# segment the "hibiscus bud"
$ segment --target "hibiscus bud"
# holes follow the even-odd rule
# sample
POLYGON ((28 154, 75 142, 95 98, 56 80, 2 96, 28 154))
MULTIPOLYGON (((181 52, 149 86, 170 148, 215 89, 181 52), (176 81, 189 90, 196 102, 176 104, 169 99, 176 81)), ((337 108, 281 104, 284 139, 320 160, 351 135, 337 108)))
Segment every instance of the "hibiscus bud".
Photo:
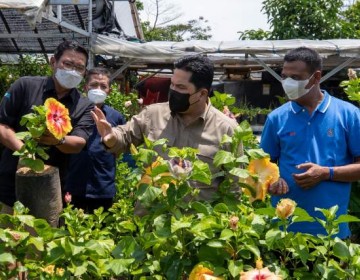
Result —
POLYGON ((56 275, 59 276, 63 276, 65 272, 66 271, 62 268, 57 268, 56 271, 56 275))
POLYGON ((130 101, 126 101, 124 104, 125 107, 127 108, 131 106, 132 104, 133 103, 129 100, 130 101))
POLYGON ((232 230, 236 230, 238 227, 239 218, 236 216, 231 216, 229 220, 229 225, 232 230))
POLYGON ((263 268, 263 262, 261 258, 259 257, 256 261, 256 269, 260 270, 261 269, 263 268))
POLYGON ((350 80, 357 79, 357 76, 356 71, 354 71, 351 67, 350 69, 349 67, 348 72, 347 74, 350 80))
POLYGON ((22 236, 18 233, 11 231, 9 232, 12 237, 14 241, 19 241, 21 237, 22 236))
POLYGON ((64 197, 65 204, 66 203, 68 204, 71 203, 72 197, 70 193, 68 192, 67 191, 64 197))
POLYGON ((143 98, 138 98, 140 99, 137 99, 139 105, 142 105, 143 103, 143 98))
POLYGON ((83 209, 80 208, 78 211, 77 215, 79 218, 83 218, 85 214, 83 209))
POLYGON ((276 215, 281 219, 286 219, 292 215, 293 215, 295 209, 297 204, 296 203, 296 202, 290 199, 286 198, 280 200, 276 207, 276 215))
POLYGON ((192 164, 190 161, 181 159, 179 158, 173 158, 168 161, 170 171, 173 176, 178 179, 184 179, 188 177, 192 170, 192 164))
POLYGON ((227 116, 233 119, 235 119, 235 115, 229 110, 228 106, 225 105, 223 108, 223 113, 227 116))
POLYGON ((55 271, 55 265, 49 265, 44 268, 42 268, 42 271, 48 274, 53 275, 54 275, 55 271))

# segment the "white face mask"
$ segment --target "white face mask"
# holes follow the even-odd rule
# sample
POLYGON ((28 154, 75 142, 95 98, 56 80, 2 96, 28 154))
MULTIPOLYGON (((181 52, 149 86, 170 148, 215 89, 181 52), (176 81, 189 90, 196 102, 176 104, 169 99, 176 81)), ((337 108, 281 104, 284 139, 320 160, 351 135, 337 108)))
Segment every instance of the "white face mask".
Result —
POLYGON ((69 89, 76 88, 80 83, 82 81, 83 77, 80 73, 74 70, 68 70, 57 68, 59 69, 56 70, 55 77, 59 83, 63 88, 69 89))
POLYGON ((105 92, 100 89, 90 89, 88 92, 88 97, 90 101, 96 104, 100 104, 104 103, 105 99, 106 99, 107 95, 105 92))
POLYGON ((283 80, 282 81, 282 85, 285 92, 287 96, 290 100, 295 100, 305 95, 311 90, 313 86, 309 89, 305 89, 306 85, 307 85, 314 74, 311 77, 305 80, 295 80, 289 77, 283 80))

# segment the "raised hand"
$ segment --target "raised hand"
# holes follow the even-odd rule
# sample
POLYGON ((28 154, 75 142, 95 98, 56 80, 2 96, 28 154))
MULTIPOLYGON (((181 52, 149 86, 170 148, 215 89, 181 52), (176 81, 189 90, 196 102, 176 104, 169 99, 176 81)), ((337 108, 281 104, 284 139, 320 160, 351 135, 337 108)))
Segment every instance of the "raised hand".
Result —
POLYGON ((116 142, 116 137, 112 130, 111 124, 107 121, 105 116, 101 110, 95 106, 94 110, 91 113, 99 133, 102 138, 103 143, 109 148, 110 148, 114 146, 116 142))

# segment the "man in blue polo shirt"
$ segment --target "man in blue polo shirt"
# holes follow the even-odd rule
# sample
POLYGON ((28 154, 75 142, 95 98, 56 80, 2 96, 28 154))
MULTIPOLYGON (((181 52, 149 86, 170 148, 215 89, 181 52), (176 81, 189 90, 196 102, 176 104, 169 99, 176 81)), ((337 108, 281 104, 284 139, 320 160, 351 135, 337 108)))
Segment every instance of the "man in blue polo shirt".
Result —
MULTIPOLYGON (((81 153, 71 156, 70 161, 68 174, 65 185, 65 190, 72 195, 72 203, 75 207, 84 209, 86 212, 91 213, 97 208, 102 207, 106 210, 111 207, 116 190, 115 183, 116 163, 116 159, 115 155, 107 152, 101 142, 101 138, 95 126, 92 134, 91 134, 86 147, 81 153)), ((126 123, 125 119, 119 112, 104 104, 105 99, 110 92, 110 72, 103 68, 92 68, 87 74, 85 81, 85 88, 89 99, 106 115, 106 120, 113 126, 121 125, 126 123)))
MULTIPOLYGON (((322 59, 316 51, 303 47, 291 51, 285 56, 282 74, 282 84, 285 92, 290 101, 270 113, 265 124, 261 139, 261 146, 265 152, 269 153, 272 160, 278 163, 280 170, 280 180, 271 186, 268 191, 277 196, 272 196, 272 203, 275 207, 281 198, 287 197, 297 202, 298 206, 308 211, 310 215, 324 219, 323 215, 314 208, 329 208, 335 205, 339 207, 337 215, 346 214, 348 207, 351 187, 349 183, 360 179, 360 113, 358 108, 347 102, 338 99, 330 95, 325 91, 320 89, 320 84, 322 65, 322 59)), ((327 234, 319 222, 294 223, 288 230, 296 232, 304 232, 312 234, 327 234)), ((346 238, 351 234, 347 223, 342 223, 337 237, 346 238)))

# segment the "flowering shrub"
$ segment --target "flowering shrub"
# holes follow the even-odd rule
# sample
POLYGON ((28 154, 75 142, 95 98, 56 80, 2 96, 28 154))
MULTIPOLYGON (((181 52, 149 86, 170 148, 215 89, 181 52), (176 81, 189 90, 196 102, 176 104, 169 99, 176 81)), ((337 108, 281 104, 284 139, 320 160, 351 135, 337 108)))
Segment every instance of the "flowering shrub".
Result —
POLYGON ((275 208, 271 207, 267 195, 263 202, 250 202, 248 195, 239 196, 239 178, 249 177, 248 164, 253 160, 266 158, 266 154, 253 144, 248 124, 241 124, 236 129, 233 137, 224 137, 223 143, 228 149, 219 151, 215 157, 215 164, 223 167, 219 174, 211 174, 208 165, 196 159, 196 150, 189 148, 168 148, 165 140, 151 141, 145 138, 145 146, 132 149, 138 168, 132 171, 122 187, 131 188, 136 184, 134 192, 146 211, 141 217, 123 212, 121 201, 117 202, 105 213, 101 207, 93 215, 87 214, 69 204, 63 211, 64 227, 52 229, 44 220, 40 220, 26 214, 26 210, 16 202, 14 215, 0 214, 0 223, 10 228, 0 228, 0 279, 9 279, 26 270, 29 279, 146 279, 305 279, 356 279, 360 272, 360 246, 334 237, 341 222, 360 222, 357 218, 347 215, 336 217, 337 206, 327 209, 316 209, 323 214, 323 219, 314 219, 303 210, 297 207, 291 209, 281 203, 275 208), (217 176, 224 178, 217 196, 211 201, 198 201, 199 190, 191 186, 190 182, 197 181, 208 185, 211 179, 217 176), (326 230, 326 235, 315 236, 287 231, 288 225, 303 221, 319 222, 326 230), (181 176, 172 176, 171 168, 180 172, 181 176), (37 236, 27 233, 26 227, 32 228, 37 236), (7 269, 8 265, 15 263, 20 264, 11 270, 7 269), (165 194, 159 186, 169 184, 165 194), (168 157, 159 157, 158 151, 166 153, 168 157), (254 262, 261 258, 263 263, 254 266, 254 262), (240 142, 245 148, 244 152, 238 149, 240 142), (146 181, 140 182, 144 174, 148 176, 146 181))
POLYGON ((125 94, 120 92, 119 89, 118 84, 115 83, 111 85, 111 94, 106 98, 105 103, 106 104, 112 107, 124 115, 127 120, 128 120, 134 115, 135 115, 140 112, 141 108, 142 108, 143 100, 139 98, 137 93, 133 93, 125 94))
POLYGON ((348 69, 348 74, 349 80, 342 81, 340 84, 341 87, 344 87, 344 91, 347 95, 350 101, 358 101, 356 102, 360 103, 360 78, 357 77, 357 74, 352 68, 348 69))
POLYGON ((16 133, 17 137, 25 143, 19 151, 14 152, 14 155, 20 156, 20 160, 19 163, 24 166, 28 167, 34 171, 44 171, 44 164, 43 160, 47 160, 48 156, 46 152, 46 148, 39 145, 36 139, 40 138, 45 133, 51 133, 56 139, 60 140, 72 130, 72 127, 68 109, 54 98, 48 98, 43 105, 33 106, 33 112, 23 116, 19 125, 26 126, 27 130, 26 132, 20 132, 16 133))

